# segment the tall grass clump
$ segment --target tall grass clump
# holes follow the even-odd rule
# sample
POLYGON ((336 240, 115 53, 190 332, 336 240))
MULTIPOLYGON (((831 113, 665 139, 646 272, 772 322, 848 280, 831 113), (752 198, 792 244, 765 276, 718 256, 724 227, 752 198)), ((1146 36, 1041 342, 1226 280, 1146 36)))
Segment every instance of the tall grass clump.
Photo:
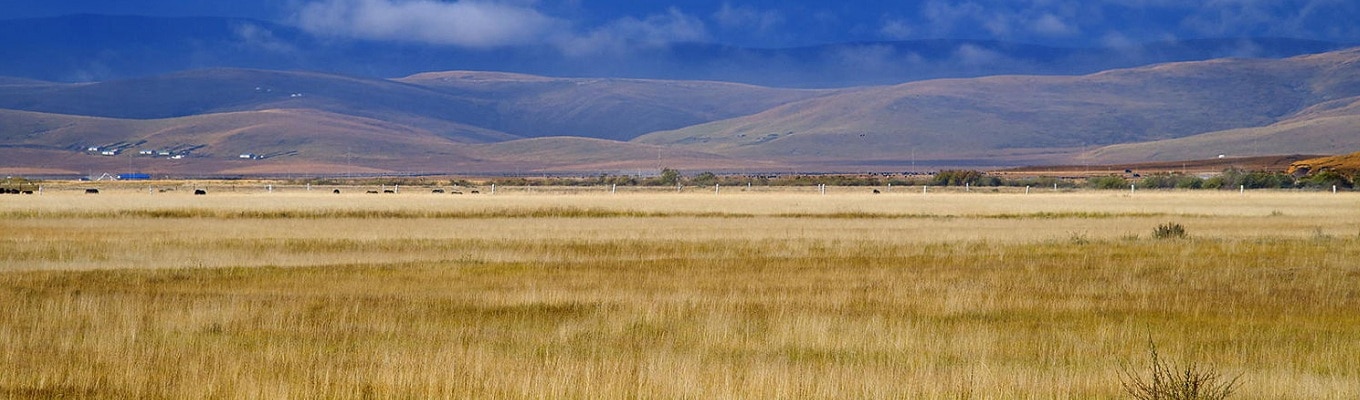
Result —
POLYGON ((1182 367, 1173 365, 1161 358, 1154 343, 1149 341, 1150 364, 1147 371, 1140 373, 1129 368, 1121 372, 1121 383, 1126 393, 1138 400, 1218 400, 1225 399, 1232 395, 1240 385, 1240 377, 1225 378, 1213 368, 1191 363, 1182 367))
POLYGON ((1188 235, 1183 225, 1173 222, 1159 225, 1155 230, 1154 228, 1153 237, 1157 239, 1161 239, 1165 240, 1170 239, 1184 239, 1188 237, 1188 235))

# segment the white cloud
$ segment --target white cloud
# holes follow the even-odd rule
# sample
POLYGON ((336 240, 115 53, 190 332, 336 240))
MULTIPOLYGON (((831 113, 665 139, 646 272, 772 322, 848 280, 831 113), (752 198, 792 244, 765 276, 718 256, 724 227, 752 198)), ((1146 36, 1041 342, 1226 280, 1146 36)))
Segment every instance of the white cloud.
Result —
POLYGON ((1051 36, 1069 36, 1075 34, 1079 31, 1074 25, 1070 25, 1061 18, 1051 13, 1046 13, 1031 21, 1030 26, 1031 30, 1042 35, 1051 36))
POLYGON ((233 27, 234 33, 245 45, 272 52, 279 53, 291 53, 296 51, 293 45, 286 41, 278 39, 271 31, 252 23, 243 23, 233 27))
POLYGON ((383 40, 398 40, 470 47, 492 47, 533 43, 552 33, 563 30, 564 23, 526 6, 487 1, 465 0, 446 2, 430 0, 325 0, 304 5, 298 13, 297 22, 300 27, 312 33, 355 38, 383 40))
POLYGON ((785 23, 785 18, 782 13, 772 10, 759 10, 750 6, 733 6, 729 3, 725 3, 711 16, 720 26, 726 29, 745 30, 761 33, 767 33, 781 27, 785 23))
POLYGON ((898 19, 893 19, 884 22, 883 26, 879 30, 880 35, 891 40, 904 40, 914 38, 916 31, 909 21, 898 19))
MULTIPOLYGON (((663 13, 641 18, 626 16, 583 31, 575 29, 569 21, 550 16, 534 8, 542 6, 537 0, 319 0, 303 4, 298 10, 295 21, 299 27, 314 34, 373 40, 393 40, 477 48, 489 48, 522 45, 551 45, 570 55, 585 55, 626 51, 632 48, 710 39, 704 20, 672 8, 663 13)), ((727 16, 730 23, 753 16, 758 23, 775 24, 778 18, 773 14, 749 14, 734 8, 727 16)))
POLYGON ((971 67, 991 65, 997 64, 1005 59, 1005 56, 994 51, 969 44, 965 44, 956 49, 952 57, 960 64, 971 67))
POLYGON ((553 42, 566 53, 570 55, 585 55, 624 51, 639 46, 657 46, 679 42, 695 42, 708 40, 709 36, 706 24, 698 18, 684 13, 672 7, 667 13, 654 15, 641 19, 630 17, 621 18, 582 35, 567 35, 554 38, 553 42))

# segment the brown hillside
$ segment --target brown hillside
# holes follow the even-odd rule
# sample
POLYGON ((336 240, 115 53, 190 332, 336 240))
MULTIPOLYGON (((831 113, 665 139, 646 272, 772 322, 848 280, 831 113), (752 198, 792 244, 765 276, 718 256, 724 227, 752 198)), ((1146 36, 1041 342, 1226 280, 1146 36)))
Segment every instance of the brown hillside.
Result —
POLYGON ((1173 173, 1202 175, 1219 173, 1229 169, 1236 169, 1254 171, 1286 171, 1292 163, 1317 157, 1308 155, 1276 155, 1272 156, 1214 158, 1210 159, 1107 164, 1032 166, 1005 169, 994 172, 1003 174, 1019 176, 1061 176, 1080 177, 1101 176, 1121 173, 1126 170, 1139 174, 1173 173))
POLYGON ((1360 152, 1350 154, 1317 158, 1298 161, 1290 165, 1288 172, 1292 174, 1308 174, 1323 171, 1335 171, 1350 176, 1360 176, 1360 152))
POLYGON ((642 134, 757 113, 782 104, 828 94, 833 91, 780 89, 722 82, 613 79, 554 78, 519 74, 488 72, 452 71, 417 74, 396 81, 433 88, 450 93, 492 101, 503 119, 487 127, 528 137, 574 136, 628 141, 642 134))
POLYGON ((523 172, 538 171, 589 172, 611 173, 642 168, 653 171, 663 168, 675 168, 685 170, 733 171, 748 170, 764 171, 787 168, 786 165, 737 159, 708 153, 650 145, 596 139, 569 137, 553 137, 527 139, 507 142, 472 146, 471 151, 479 156, 517 165, 531 166, 523 172))
POLYGON ((313 110, 272 110, 241 112, 152 120, 112 119, 0 110, 0 118, 9 122, 0 129, 7 157, 0 158, 0 169, 45 166, 69 170, 103 169, 206 173, 236 168, 242 163, 326 163, 376 166, 383 169, 400 170, 402 160, 435 158, 457 160, 468 160, 461 145, 433 133, 392 123, 313 110), (178 160, 138 155, 139 150, 171 150, 186 157, 178 160), (85 152, 91 146, 122 151, 117 156, 106 156, 85 152), (243 160, 237 156, 248 153, 263 156, 258 160, 243 160))
POLYGON ((1006 76, 928 81, 830 91, 777 89, 716 82, 556 78, 481 72, 438 72, 389 81, 302 72, 214 69, 127 80, 79 84, 0 79, 0 168, 62 170, 152 168, 203 171, 319 170, 353 168, 415 172, 604 171, 669 166, 724 170, 860 171, 1032 165, 1105 165, 1279 154, 1332 154, 1360 150, 1360 48, 1280 60, 1234 59, 1166 64, 1079 76, 1006 76), (181 164, 135 156, 143 148, 191 153, 181 164), (87 146, 112 147, 131 152, 113 156, 87 155, 87 146), (242 153, 262 154, 263 160, 235 159, 242 153))
MULTIPOLYGON (((1222 60, 1168 64, 1073 77, 1004 76, 974 79, 929 81, 847 92, 788 104, 763 113, 643 136, 637 142, 701 149, 736 156, 819 162, 855 158, 908 161, 968 156, 986 158, 1025 149, 1073 149, 1068 153, 1054 156, 1049 162, 1076 161, 1081 149, 1104 145, 1181 138, 1201 133, 1266 126, 1283 122, 1304 123, 1304 112, 1317 105, 1360 94, 1360 65, 1353 62, 1360 50, 1281 60, 1222 60)), ((1306 139, 1271 149, 1273 153, 1317 153, 1306 139)), ((1321 135, 1342 140, 1335 132, 1321 135)), ((1211 149, 1193 149, 1207 153, 1220 154, 1211 149)), ((1182 159, 1208 158, 1200 154, 1182 159)))

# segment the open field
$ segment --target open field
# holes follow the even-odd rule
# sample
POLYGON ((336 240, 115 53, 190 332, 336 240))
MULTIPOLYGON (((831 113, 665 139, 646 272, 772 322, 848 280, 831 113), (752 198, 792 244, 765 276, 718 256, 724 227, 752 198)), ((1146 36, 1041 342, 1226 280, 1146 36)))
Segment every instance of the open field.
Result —
POLYGON ((518 188, 480 195, 435 195, 425 188, 385 196, 239 187, 196 197, 181 189, 164 193, 129 184, 94 196, 52 187, 39 196, 0 196, 0 397, 205 398, 1121 398, 1120 371, 1142 371, 1150 339, 1167 359, 1209 367, 1242 383, 1235 398, 1360 398, 1360 241, 1360 195, 1298 192, 931 192, 898 187, 877 196, 846 188, 821 196, 808 189, 619 193, 518 188), (1172 221, 1184 225, 1188 239, 1153 239, 1153 228, 1172 221))

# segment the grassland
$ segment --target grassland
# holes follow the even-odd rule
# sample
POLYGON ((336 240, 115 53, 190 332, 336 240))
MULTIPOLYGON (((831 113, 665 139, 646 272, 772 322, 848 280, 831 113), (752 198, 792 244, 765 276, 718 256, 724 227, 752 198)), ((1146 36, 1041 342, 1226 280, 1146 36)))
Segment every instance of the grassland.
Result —
POLYGON ((89 196, 49 189, 43 196, 0 196, 0 393, 0 397, 198 398, 1120 398, 1120 372, 1143 364, 1149 339, 1173 362, 1202 364, 1241 379, 1240 398, 1357 398, 1360 391, 1360 198, 1353 194, 1266 192, 929 193, 894 188, 883 195, 764 191, 605 194, 503 189, 495 195, 380 195, 214 190, 208 197, 127 187, 89 196), (1152 239, 1155 226, 1172 221, 1185 225, 1189 239, 1152 239))

